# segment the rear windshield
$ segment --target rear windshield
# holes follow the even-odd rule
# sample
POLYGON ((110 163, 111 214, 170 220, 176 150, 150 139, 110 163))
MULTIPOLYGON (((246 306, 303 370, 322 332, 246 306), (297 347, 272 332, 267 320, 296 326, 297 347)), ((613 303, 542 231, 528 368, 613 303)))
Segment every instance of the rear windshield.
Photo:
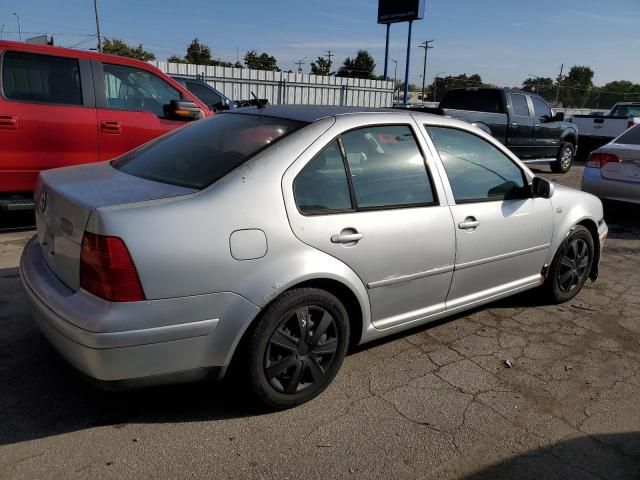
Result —
POLYGON ((620 105, 615 107, 611 113, 611 116, 640 117, 640 104, 635 104, 631 105, 620 105))
POLYGON ((635 145, 640 145, 640 125, 638 125, 628 130, 614 141, 614 143, 622 144, 635 145))
POLYGON ((477 111, 492 113, 503 113, 503 108, 501 92, 490 90, 449 90, 438 107, 443 108, 477 111))
POLYGON ((126 154, 111 163, 115 168, 129 174, 151 180, 197 189, 205 188, 242 164, 262 150, 287 135, 303 127, 305 123, 285 119, 255 115, 222 113, 173 132, 126 154))

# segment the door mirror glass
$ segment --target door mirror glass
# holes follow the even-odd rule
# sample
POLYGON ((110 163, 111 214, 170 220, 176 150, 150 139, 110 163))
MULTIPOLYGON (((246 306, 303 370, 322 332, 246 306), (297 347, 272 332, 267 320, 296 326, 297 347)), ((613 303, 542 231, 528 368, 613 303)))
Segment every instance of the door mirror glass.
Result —
POLYGON ((533 197, 537 197, 549 199, 553 196, 555 188, 553 184, 547 180, 543 178, 539 177, 534 177, 532 183, 532 191, 533 197))
POLYGON ((199 119, 203 117, 202 111, 196 104, 190 101, 178 100, 171 100, 169 104, 164 106, 165 118, 176 120, 190 121, 199 119))

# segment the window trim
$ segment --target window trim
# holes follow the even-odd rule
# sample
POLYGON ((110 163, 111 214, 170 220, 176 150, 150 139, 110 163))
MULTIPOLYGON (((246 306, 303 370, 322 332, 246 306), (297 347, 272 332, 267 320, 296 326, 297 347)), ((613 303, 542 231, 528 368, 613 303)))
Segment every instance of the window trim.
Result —
POLYGON ((512 108, 512 115, 522 117, 533 117, 532 113, 532 105, 529 105, 530 101, 527 94, 523 93, 519 93, 513 92, 510 95, 510 101, 512 108), (513 100, 516 95, 519 95, 523 97, 527 106, 528 111, 528 115, 524 115, 516 113, 515 110, 515 105, 513 101, 513 100))
POLYGON ((528 177, 522 167, 509 156, 495 145, 474 132, 452 126, 437 125, 423 124, 426 134, 434 147, 439 160, 443 168, 446 181, 451 193, 452 199, 455 205, 474 203, 501 202, 507 200, 520 200, 532 198, 530 190, 527 196, 510 199, 504 197, 494 198, 462 199, 460 200, 456 199, 445 165, 441 158, 439 150, 429 131, 430 128, 434 128, 454 130, 466 133, 477 138, 493 147, 513 164, 520 172, 524 184, 523 188, 530 186, 528 177))
POLYGON ((27 51, 23 50, 15 50, 9 49, 0 51, 0 98, 6 102, 35 105, 64 107, 79 108, 95 108, 95 97, 93 94, 93 82, 91 76, 91 70, 87 60, 78 57, 59 55, 53 55, 27 51), (4 58, 6 53, 16 53, 68 59, 77 61, 80 81, 81 104, 75 104, 37 101, 15 99, 9 98, 5 95, 3 73, 4 75, 4 58))
POLYGON ((113 65, 119 67, 134 69, 140 70, 154 76, 176 90, 179 94, 181 100, 185 99, 184 93, 173 85, 155 73, 149 70, 135 66, 126 65, 112 62, 104 62, 100 60, 92 60, 92 69, 94 81, 94 86, 96 94, 96 108, 103 110, 116 111, 143 114, 148 114, 160 119, 184 123, 184 120, 174 119, 168 118, 163 116, 159 116, 152 112, 114 108, 108 106, 105 91, 105 78, 104 65, 113 65))
POLYGON ((382 123, 380 124, 369 124, 351 128, 341 132, 335 136, 313 155, 296 174, 291 184, 291 189, 294 203, 299 214, 306 217, 313 216, 340 215, 340 214, 415 208, 442 206, 438 195, 424 150, 420 144, 413 125, 409 123, 382 123), (416 145, 422 157, 433 199, 433 202, 427 202, 410 204, 363 207, 358 206, 352 181, 350 170, 342 141, 342 136, 350 132, 367 128, 380 127, 388 127, 399 126, 408 127, 414 139, 416 145), (334 142, 338 143, 347 179, 352 208, 348 210, 333 210, 324 212, 310 213, 305 213, 301 211, 296 200, 295 191, 293 187, 297 178, 307 165, 311 163, 315 158, 334 142))

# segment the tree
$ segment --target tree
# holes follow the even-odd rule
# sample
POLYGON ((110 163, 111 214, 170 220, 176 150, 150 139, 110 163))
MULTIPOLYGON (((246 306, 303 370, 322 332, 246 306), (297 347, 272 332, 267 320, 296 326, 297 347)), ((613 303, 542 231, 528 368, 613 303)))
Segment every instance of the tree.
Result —
POLYGON ((176 55, 172 55, 171 57, 167 58, 167 62, 174 63, 187 63, 184 59, 183 57, 180 57, 176 55))
POLYGON ((595 72, 588 66, 573 66, 565 77, 558 80, 561 82, 560 97, 560 101, 564 107, 568 107, 581 108, 585 106, 589 98, 591 89, 593 88, 592 80, 595 72))
POLYGON ((244 62, 248 68, 252 69, 261 70, 276 71, 280 71, 277 65, 277 61, 275 57, 271 56, 264 52, 259 55, 257 54, 256 50, 247 51, 244 57, 244 62))
POLYGON ((184 59, 186 63, 201 65, 213 65, 213 62, 210 48, 206 44, 201 44, 198 38, 196 36, 187 47, 186 55, 185 55, 184 59))
POLYGON ((365 50, 360 49, 357 53, 356 57, 354 58, 347 57, 344 61, 336 76, 369 79, 373 79, 375 78, 373 73, 376 65, 372 56, 365 50))
POLYGON ((471 87, 487 87, 492 85, 483 82, 481 77, 478 73, 469 75, 465 74, 461 74, 456 76, 436 77, 433 82, 429 87, 425 95, 427 99, 440 102, 449 89, 471 87))
POLYGON ((140 43, 137 47, 131 47, 122 40, 115 38, 104 38, 102 49, 103 53, 132 58, 144 61, 156 60, 155 54, 144 49, 140 43))
POLYGON ((326 76, 330 73, 331 69, 332 62, 328 60, 323 57, 318 57, 316 61, 311 63, 311 74, 326 76))

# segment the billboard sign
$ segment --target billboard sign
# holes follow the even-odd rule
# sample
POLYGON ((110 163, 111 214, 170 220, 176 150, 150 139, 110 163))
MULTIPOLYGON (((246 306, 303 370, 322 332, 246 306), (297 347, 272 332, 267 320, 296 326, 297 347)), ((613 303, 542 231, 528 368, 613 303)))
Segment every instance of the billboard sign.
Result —
POLYGON ((378 11, 378 24, 386 24, 409 21, 422 19, 424 15, 424 8, 425 0, 379 0, 378 11))

